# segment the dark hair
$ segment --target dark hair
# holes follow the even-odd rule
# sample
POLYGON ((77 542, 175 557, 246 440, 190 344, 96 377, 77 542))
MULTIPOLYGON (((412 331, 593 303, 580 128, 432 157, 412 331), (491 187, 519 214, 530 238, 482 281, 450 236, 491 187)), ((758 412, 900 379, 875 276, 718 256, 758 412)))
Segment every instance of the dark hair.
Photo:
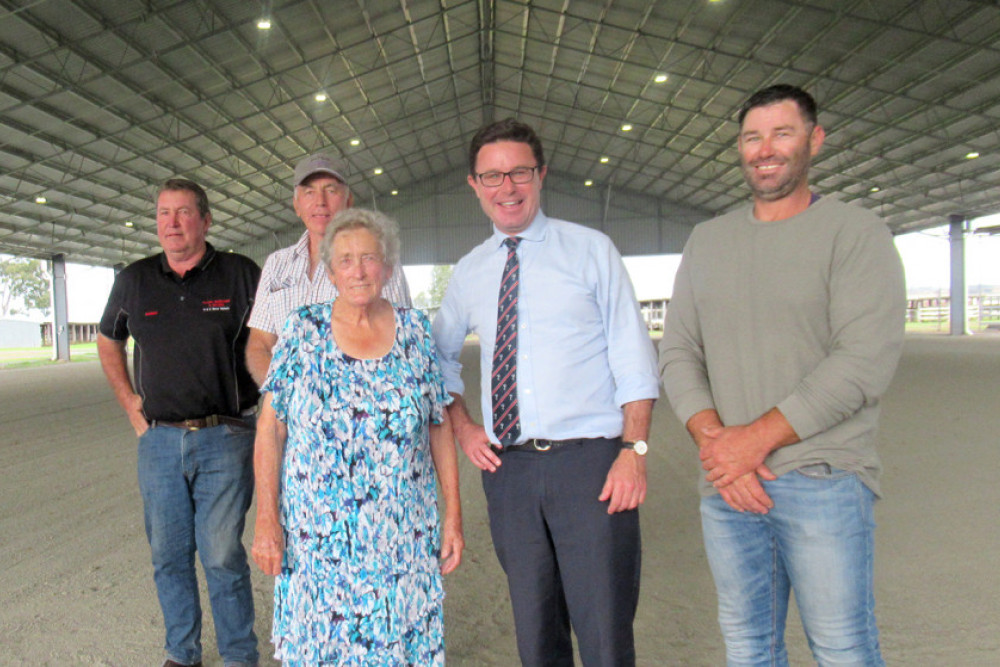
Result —
POLYGON ((209 202, 205 190, 199 185, 191 180, 180 178, 171 178, 164 182, 157 196, 165 191, 187 191, 195 194, 196 203, 199 213, 204 218, 210 214, 209 202))
POLYGON ((740 108, 738 114, 738 122, 741 128, 744 120, 749 111, 758 107, 769 106, 790 99, 796 103, 804 120, 813 125, 817 124, 817 106, 814 98, 804 90, 796 86, 785 84, 777 84, 758 91, 748 98, 740 108))
POLYGON ((536 160, 538 169, 546 165, 542 145, 538 136, 530 126, 511 117, 482 127, 477 132, 471 142, 469 153, 469 174, 475 176, 476 163, 479 151, 484 145, 501 141, 509 141, 526 143, 530 146, 536 160))

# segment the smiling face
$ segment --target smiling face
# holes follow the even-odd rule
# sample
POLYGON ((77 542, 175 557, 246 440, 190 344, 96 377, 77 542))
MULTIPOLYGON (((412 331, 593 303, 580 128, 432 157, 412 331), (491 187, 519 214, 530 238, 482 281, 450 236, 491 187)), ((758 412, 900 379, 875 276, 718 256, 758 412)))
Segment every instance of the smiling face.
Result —
POLYGON ((294 210, 303 222, 311 235, 322 238, 327 226, 336 213, 352 205, 352 197, 347 186, 336 178, 321 172, 314 175, 295 188, 293 203, 294 210))
POLYGON ((211 214, 203 215, 199 211, 195 193, 187 190, 164 190, 158 195, 157 206, 157 235, 163 249, 170 259, 183 260, 198 257, 205 252, 207 230, 211 222, 211 214))
MULTIPOLYGON (((532 222, 540 207, 540 193, 547 168, 541 167, 535 171, 530 181, 523 184, 515 184, 506 176, 498 187, 484 187, 474 175, 468 175, 468 183, 474 190, 483 210, 493 223, 503 233, 512 236, 523 232, 532 222)), ((515 141, 499 141, 483 145, 480 149, 476 161, 475 174, 490 172, 509 172, 517 168, 528 168, 537 167, 537 162, 529 144, 515 141)))
POLYGON ((342 299, 351 305, 363 307, 375 302, 380 298, 382 287, 389 277, 389 269, 385 263, 379 241, 373 233, 364 227, 356 227, 337 232, 333 239, 328 270, 331 279, 338 291, 338 299, 342 299))
POLYGON ((806 122, 794 100, 783 100, 774 104, 753 108, 745 116, 740 132, 738 143, 744 177, 757 202, 774 202, 796 194, 808 193, 808 173, 812 157, 816 155, 824 139, 823 127, 806 122))

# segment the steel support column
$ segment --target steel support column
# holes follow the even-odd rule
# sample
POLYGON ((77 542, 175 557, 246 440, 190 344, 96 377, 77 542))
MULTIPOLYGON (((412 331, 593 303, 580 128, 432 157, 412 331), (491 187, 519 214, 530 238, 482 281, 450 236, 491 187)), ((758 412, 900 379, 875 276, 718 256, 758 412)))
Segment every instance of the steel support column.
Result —
POLYGON ((65 254, 56 254, 51 257, 52 271, 51 285, 52 291, 53 321, 53 343, 54 359, 60 361, 70 361, 70 354, 68 317, 68 310, 65 254))
POLYGON ((954 336, 966 335, 971 333, 968 329, 967 304, 966 268, 965 257, 965 241, 968 222, 964 215, 950 215, 949 219, 950 257, 950 334, 954 336))

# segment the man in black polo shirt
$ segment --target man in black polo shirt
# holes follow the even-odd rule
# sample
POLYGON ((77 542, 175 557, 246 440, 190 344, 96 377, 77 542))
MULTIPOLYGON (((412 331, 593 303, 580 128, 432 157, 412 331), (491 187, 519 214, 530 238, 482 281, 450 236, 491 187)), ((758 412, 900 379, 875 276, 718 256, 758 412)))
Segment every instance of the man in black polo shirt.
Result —
POLYGON ((138 473, 158 595, 166 627, 166 667, 201 665, 201 610, 193 556, 198 551, 205 573, 220 652, 226 667, 257 665, 258 654, 249 566, 241 538, 253 491, 252 465, 257 389, 245 366, 246 325, 260 273, 258 266, 242 255, 217 252, 205 239, 211 220, 206 192, 194 182, 172 178, 162 186, 157 199, 157 233, 163 252, 131 264, 118 274, 101 322, 98 350, 105 375, 139 438, 138 473), (125 345, 130 335, 134 340, 134 384, 128 373, 125 345))

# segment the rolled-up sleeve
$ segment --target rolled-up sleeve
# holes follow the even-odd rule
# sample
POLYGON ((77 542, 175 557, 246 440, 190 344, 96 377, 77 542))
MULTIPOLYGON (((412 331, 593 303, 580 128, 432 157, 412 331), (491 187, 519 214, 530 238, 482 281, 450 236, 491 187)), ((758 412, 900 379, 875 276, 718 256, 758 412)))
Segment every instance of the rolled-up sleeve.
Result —
POLYGON ((461 376, 462 367, 460 357, 468 329, 468 314, 462 303, 462 272, 460 263, 454 271, 441 306, 433 322, 432 331, 446 390, 450 393, 462 395, 465 389, 461 376))
POLYGON ((638 400, 656 399, 659 395, 655 351, 637 301, 631 281, 620 256, 609 240, 602 251, 605 256, 600 258, 606 274, 603 286, 598 287, 598 297, 602 302, 608 347, 608 361, 615 383, 615 403, 619 406, 638 400))

